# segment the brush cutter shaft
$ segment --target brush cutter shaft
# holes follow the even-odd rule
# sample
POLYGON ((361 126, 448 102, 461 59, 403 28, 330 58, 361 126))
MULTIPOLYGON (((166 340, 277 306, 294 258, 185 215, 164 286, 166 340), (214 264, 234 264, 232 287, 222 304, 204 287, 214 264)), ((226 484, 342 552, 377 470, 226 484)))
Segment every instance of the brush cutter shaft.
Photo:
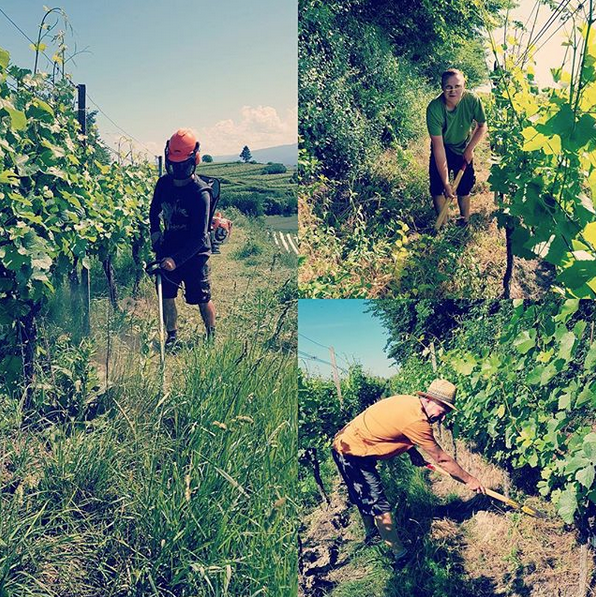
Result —
POLYGON ((162 278, 160 272, 156 272, 156 280, 158 296, 159 310, 159 326, 160 348, 160 355, 162 367, 165 362, 165 333, 163 303, 162 278))
POLYGON ((160 353, 160 358, 162 367, 165 365, 165 332, 163 304, 163 299, 161 267, 161 260, 157 260, 147 264, 145 270, 147 274, 156 276, 155 277, 158 296, 159 314, 159 331, 160 353))
MULTIPOLYGON (((435 229, 439 230, 444 223, 446 219, 451 199, 452 198, 446 198, 445 202, 437 218, 435 225, 435 229)), ((454 194, 455 194, 460 183, 468 163, 464 160, 461 167, 456 176, 452 186, 452 190, 454 194)))

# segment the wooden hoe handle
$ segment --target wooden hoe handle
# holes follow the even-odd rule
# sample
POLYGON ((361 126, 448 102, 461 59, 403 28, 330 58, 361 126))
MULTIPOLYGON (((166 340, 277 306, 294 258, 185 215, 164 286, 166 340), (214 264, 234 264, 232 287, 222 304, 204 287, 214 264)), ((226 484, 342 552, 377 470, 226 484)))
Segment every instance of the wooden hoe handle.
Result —
MULTIPOLYGON (((520 510, 534 517, 545 518, 544 514, 528 506, 522 505, 515 501, 493 490, 486 488, 486 495, 504 503, 515 509, 520 510)), ((439 466, 429 463, 425 467, 430 470, 446 476, 452 477, 448 472, 439 466)))
MULTIPOLYGON (((436 220, 435 225, 435 230, 439 230, 442 226, 446 220, 449 207, 451 199, 447 198, 436 220)), ((464 160, 460 169, 457 174, 453 183, 452 188, 453 192, 456 193, 468 163, 464 160)))

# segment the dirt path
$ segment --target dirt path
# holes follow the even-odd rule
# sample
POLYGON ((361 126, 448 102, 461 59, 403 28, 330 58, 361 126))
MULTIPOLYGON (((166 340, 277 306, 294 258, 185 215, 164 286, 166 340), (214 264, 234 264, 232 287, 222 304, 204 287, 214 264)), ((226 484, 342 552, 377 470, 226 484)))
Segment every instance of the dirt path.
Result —
MULTIPOLYGON (((343 485, 334 477, 330 506, 321 505, 303 519, 301 534, 300 596, 305 597, 345 596, 354 597, 449 597, 578 597, 579 547, 574 533, 569 531, 556 515, 552 506, 544 500, 515 492, 515 497, 547 513, 547 519, 538 519, 515 512, 483 496, 471 497, 462 485, 452 480, 424 471, 424 487, 434 494, 431 505, 414 480, 409 494, 397 507, 398 525, 414 553, 411 561, 402 571, 393 571, 381 545, 366 546, 362 543, 363 531, 356 509, 348 505, 343 485)), ((462 466, 494 488, 506 493, 512 488, 504 471, 485 462, 458 442, 456 452, 462 466)))
MULTIPOLYGON (((501 298, 503 294, 503 279, 506 267, 506 243, 504 230, 498 227, 496 217, 497 209, 488 181, 490 170, 490 149, 486 140, 477 148, 476 165, 476 183, 471 199, 471 216, 468 228, 455 226, 459 211, 455 202, 450 206, 448 221, 438 233, 434 232, 435 215, 430 205, 430 198, 424 209, 416 212, 417 219, 407 222, 410 227, 408 253, 402 266, 403 271, 396 287, 389 291, 415 297, 484 298, 501 298)), ((554 275, 552 268, 539 260, 514 259, 513 275, 510 287, 510 298, 538 298, 549 291, 554 275)), ((420 141, 411 148, 417 164, 428 163, 428 150, 426 142, 420 141)))
MULTIPOLYGON (((221 254, 210 257, 212 296, 216 311, 216 322, 217 336, 222 338, 234 335, 239 326, 255 325, 250 319, 255 310, 255 304, 267 291, 274 292, 279 291, 295 271, 296 257, 293 252, 289 255, 277 248, 268 239, 263 238, 262 251, 240 258, 237 254, 260 233, 255 223, 244 227, 236 226, 228 242, 221 247, 221 254)), ((106 299, 94 298, 92 310, 92 327, 97 348, 94 358, 94 364, 103 391, 114 379, 125 377, 127 372, 136 369, 139 364, 139 355, 149 359, 157 366, 159 358, 158 306, 152 280, 145 276, 139 297, 127 297, 118 301, 121 313, 117 314, 110 309, 106 299)), ((203 341, 205 329, 197 306, 185 304, 180 291, 177 299, 179 339, 182 346, 192 346, 203 341)))

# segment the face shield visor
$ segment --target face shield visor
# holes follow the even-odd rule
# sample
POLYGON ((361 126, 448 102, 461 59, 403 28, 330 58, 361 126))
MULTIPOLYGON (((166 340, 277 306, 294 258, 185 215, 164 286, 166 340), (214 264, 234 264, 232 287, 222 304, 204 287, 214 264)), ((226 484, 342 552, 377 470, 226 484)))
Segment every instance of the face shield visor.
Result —
POLYGON ((166 158, 166 172, 176 180, 183 180, 191 177, 194 173, 196 169, 196 161, 194 157, 188 159, 181 162, 172 162, 166 158))

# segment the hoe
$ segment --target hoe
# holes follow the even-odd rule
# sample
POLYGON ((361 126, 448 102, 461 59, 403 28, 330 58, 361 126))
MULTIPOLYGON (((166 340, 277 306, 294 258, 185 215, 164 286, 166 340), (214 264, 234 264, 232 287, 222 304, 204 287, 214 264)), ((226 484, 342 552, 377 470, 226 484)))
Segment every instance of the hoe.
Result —
MULTIPOLYGON (((450 203, 450 199, 447 198, 436 220, 435 225, 435 230, 438 231, 442 227, 446 220, 450 203)), ((460 183, 468 163, 464 160, 461 167, 456 176, 453 183, 452 188, 454 194, 455 194, 460 183)))
MULTIPOLYGON (((545 514, 529 506, 520 504, 517 502, 499 493, 487 488, 486 490, 486 494, 491 497, 506 504, 515 509, 519 510, 531 516, 539 518, 546 518, 545 514)), ((425 467, 432 471, 451 477, 450 474, 439 466, 428 463, 425 467)))

